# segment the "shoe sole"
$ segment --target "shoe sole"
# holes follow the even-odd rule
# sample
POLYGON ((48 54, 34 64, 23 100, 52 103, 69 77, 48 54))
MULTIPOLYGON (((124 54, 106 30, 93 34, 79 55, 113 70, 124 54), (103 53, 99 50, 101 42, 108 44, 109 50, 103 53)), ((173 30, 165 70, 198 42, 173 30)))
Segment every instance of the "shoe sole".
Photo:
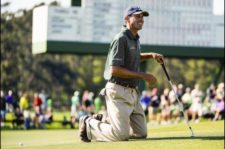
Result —
MULTIPOLYGON (((82 139, 81 135, 80 137, 81 131, 81 129, 83 125, 85 125, 84 122, 85 124, 85 120, 90 116, 82 116, 79 120, 79 135, 80 139, 82 142, 86 142, 86 143, 91 141, 87 139, 86 141, 86 139, 82 139)), ((85 127, 86 127, 87 126, 85 126, 85 127)))

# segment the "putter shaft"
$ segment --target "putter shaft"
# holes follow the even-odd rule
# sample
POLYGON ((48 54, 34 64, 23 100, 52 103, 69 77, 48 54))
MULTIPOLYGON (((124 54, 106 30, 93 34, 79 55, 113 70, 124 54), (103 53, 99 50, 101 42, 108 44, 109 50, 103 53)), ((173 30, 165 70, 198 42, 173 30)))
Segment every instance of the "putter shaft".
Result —
POLYGON ((171 81, 167 71, 164 64, 161 64, 162 67, 166 75, 170 85, 175 95, 177 101, 179 105, 179 108, 183 115, 187 125, 188 125, 188 127, 191 132, 191 135, 193 138, 194 134, 194 133, 189 123, 188 119, 189 118, 185 116, 184 112, 183 105, 179 100, 176 92, 174 88, 173 89, 173 85, 171 81))

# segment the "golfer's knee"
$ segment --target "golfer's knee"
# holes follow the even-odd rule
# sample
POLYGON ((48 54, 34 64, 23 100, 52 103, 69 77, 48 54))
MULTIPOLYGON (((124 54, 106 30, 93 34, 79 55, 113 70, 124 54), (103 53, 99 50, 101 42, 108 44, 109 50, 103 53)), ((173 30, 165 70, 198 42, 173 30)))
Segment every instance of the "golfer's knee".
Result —
POLYGON ((130 138, 133 139, 146 139, 147 137, 147 131, 142 131, 144 132, 135 133, 131 134, 130 138))
POLYGON ((129 136, 126 136, 122 135, 124 136, 119 136, 117 141, 128 141, 129 140, 129 136))
POLYGON ((146 128, 142 128, 144 129, 140 131, 140 138, 143 139, 147 138, 147 127, 144 127, 146 128))
POLYGON ((138 137, 140 139, 146 139, 147 137, 147 133, 145 134, 143 134, 138 137))
POLYGON ((140 136, 141 139, 143 139, 147 138, 147 132, 143 132, 140 136))
POLYGON ((121 132, 117 132, 117 140, 120 141, 127 141, 129 138, 129 132, 125 132, 119 131, 121 132))
POLYGON ((142 134, 136 135, 131 136, 132 139, 146 139, 147 137, 147 132, 146 134, 142 134))

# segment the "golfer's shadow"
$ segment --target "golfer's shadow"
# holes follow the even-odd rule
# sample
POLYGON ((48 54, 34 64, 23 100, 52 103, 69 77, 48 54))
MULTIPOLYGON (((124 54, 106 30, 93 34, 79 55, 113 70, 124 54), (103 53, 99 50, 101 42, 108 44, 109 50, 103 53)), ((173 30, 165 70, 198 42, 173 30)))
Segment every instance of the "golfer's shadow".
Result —
POLYGON ((194 139, 209 140, 224 140, 224 136, 197 136, 195 137, 161 137, 153 138, 139 139, 129 140, 132 141, 147 141, 151 140, 149 141, 154 140, 187 140, 194 139))

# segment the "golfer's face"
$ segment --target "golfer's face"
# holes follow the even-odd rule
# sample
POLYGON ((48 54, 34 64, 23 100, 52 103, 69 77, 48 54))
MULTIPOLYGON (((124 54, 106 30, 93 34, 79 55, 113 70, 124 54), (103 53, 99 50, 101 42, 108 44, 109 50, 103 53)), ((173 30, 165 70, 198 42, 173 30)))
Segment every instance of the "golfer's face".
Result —
POLYGON ((130 19, 130 24, 133 29, 137 30, 141 30, 144 23, 144 21, 143 17, 144 17, 142 13, 140 14, 135 14, 131 15, 129 21, 130 19))

